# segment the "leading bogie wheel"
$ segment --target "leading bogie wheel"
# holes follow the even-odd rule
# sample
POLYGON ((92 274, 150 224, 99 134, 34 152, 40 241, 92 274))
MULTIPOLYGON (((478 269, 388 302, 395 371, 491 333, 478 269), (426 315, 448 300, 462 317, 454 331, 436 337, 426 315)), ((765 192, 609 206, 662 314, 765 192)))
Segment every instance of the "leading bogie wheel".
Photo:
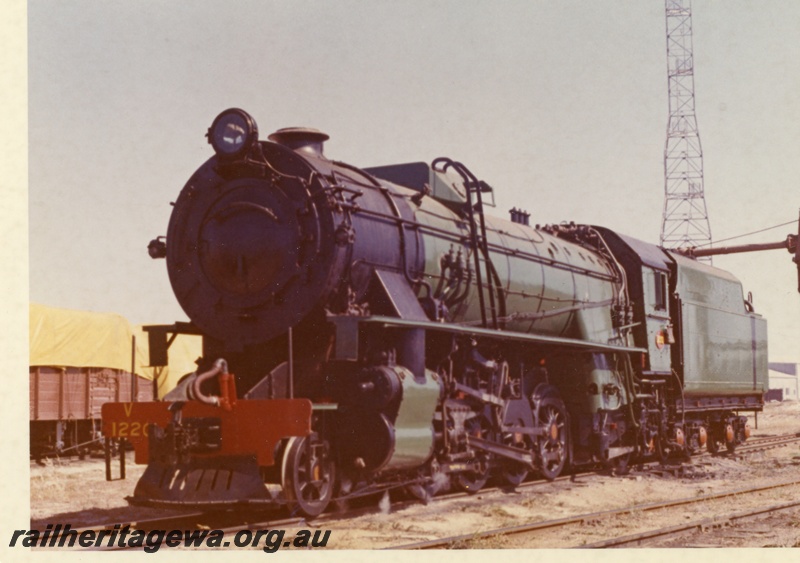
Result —
POLYGON ((320 440, 316 433, 305 437, 292 437, 285 447, 282 470, 282 485, 290 510, 294 514, 299 513, 312 518, 317 516, 325 510, 332 498, 335 482, 335 466, 326 441, 320 440))

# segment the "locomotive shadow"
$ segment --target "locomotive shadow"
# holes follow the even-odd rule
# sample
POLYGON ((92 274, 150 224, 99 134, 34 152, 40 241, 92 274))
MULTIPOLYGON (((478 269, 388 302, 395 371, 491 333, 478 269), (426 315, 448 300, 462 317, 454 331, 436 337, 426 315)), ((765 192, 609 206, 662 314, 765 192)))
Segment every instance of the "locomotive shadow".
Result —
POLYGON ((55 525, 60 524, 64 525, 68 524, 74 529, 80 527, 89 527, 99 525, 106 525, 110 523, 126 523, 159 518, 179 517, 182 512, 174 510, 128 506, 127 507, 103 508, 92 508, 75 511, 57 513, 38 518, 31 518, 31 529, 38 529, 43 530, 49 524, 55 525))

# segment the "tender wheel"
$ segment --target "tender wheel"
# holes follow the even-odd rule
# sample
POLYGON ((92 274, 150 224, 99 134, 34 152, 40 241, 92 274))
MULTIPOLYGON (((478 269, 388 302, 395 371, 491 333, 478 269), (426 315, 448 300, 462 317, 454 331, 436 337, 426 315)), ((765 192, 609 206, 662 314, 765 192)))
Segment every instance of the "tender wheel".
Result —
POLYGON ((714 454, 719 453, 724 446, 729 453, 734 453, 737 445, 736 436, 732 424, 726 424, 717 428, 714 432, 709 432, 707 444, 707 449, 709 453, 714 454))
POLYGON ((712 454, 716 454, 721 452, 722 448, 728 444, 725 435, 725 428, 717 431, 709 432, 706 447, 708 452, 712 454))
POLYGON ((733 425, 729 424, 726 427, 726 434, 725 438, 726 448, 729 453, 734 453, 737 445, 736 434, 733 425))
POLYGON ((321 441, 314 433, 306 437, 291 438, 286 447, 283 463, 282 478, 283 489, 292 513, 300 512, 308 517, 316 517, 325 510, 333 495, 335 476, 334 464, 330 456, 327 442, 321 441))
POLYGON ((567 444, 567 419, 566 410, 562 401, 554 398, 544 398, 538 409, 538 424, 545 429, 546 434, 538 439, 537 448, 541 474, 548 480, 553 480, 560 475, 566 463, 568 449, 567 444))

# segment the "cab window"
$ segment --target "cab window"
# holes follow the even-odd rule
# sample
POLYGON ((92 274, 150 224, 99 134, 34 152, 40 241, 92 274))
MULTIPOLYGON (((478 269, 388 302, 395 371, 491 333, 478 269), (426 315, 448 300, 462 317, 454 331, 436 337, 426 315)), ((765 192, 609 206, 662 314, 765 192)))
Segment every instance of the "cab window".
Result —
POLYGON ((653 305, 656 310, 667 310, 667 277, 665 273, 656 271, 654 274, 654 279, 655 285, 654 290, 654 301, 653 305))

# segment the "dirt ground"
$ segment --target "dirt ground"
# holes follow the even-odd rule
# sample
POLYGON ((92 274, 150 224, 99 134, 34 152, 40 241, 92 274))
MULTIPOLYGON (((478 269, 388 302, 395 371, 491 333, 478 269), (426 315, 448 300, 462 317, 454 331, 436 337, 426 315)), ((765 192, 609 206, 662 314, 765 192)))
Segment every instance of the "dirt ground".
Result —
MULTIPOLYGON (((624 477, 596 474, 580 477, 575 480, 541 484, 512 491, 488 491, 472 496, 376 513, 343 521, 326 522, 319 527, 332 530, 328 548, 353 549, 371 549, 421 541, 432 538, 474 533, 495 528, 665 500, 711 494, 761 483, 781 482, 800 478, 800 446, 794 444, 737 459, 707 458, 694 462, 694 476, 681 478, 634 472, 624 477)), ((43 527, 48 523, 69 523, 76 527, 100 522, 136 520, 171 514, 167 511, 128 506, 123 497, 131 494, 143 467, 129 464, 127 480, 105 481, 103 460, 61 462, 54 460, 41 467, 31 462, 31 527, 43 527)), ((729 528, 712 530, 664 542, 663 547, 716 546, 739 547, 800 546, 800 511, 788 512, 729 528)), ((751 434, 755 438, 800 431, 800 402, 767 404, 751 434)), ((599 535, 614 536, 614 530, 593 530, 591 525, 570 529, 568 539, 556 536, 520 544, 518 540, 496 539, 469 546, 484 548, 521 547, 546 547, 553 548, 583 545, 597 540, 599 535)), ((800 486, 766 495, 764 504, 784 502, 800 496, 800 486)), ((678 523, 707 517, 710 507, 687 509, 684 514, 670 516, 678 523)), ((735 499, 714 508, 720 514, 736 512, 743 509, 735 499)), ((634 515, 646 526, 647 519, 634 515)))

